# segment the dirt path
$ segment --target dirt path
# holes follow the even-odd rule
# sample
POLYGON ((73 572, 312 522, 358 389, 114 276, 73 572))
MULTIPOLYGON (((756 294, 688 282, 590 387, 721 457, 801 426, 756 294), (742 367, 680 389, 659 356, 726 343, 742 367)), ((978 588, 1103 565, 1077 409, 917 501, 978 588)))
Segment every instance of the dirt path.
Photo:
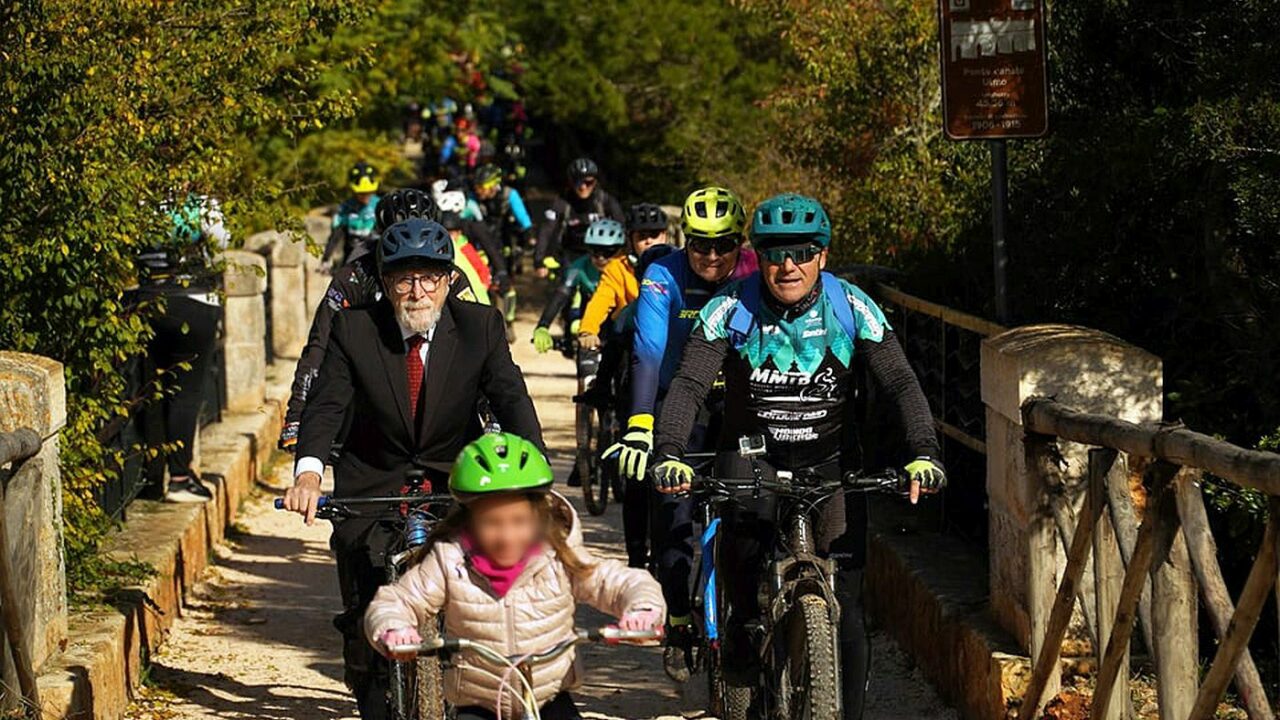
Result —
MULTIPOLYGON (((166 646, 153 657, 147 690, 128 717, 137 720, 216 718, 257 718, 265 720, 332 720, 355 717, 355 710, 341 683, 340 642, 329 621, 338 608, 335 575, 328 551, 328 526, 311 527, 271 510, 271 492, 263 492, 246 503, 238 526, 205 579, 194 591, 166 646)), ((674 720, 681 717, 697 717, 706 700, 698 678, 683 692, 665 678, 657 649, 592 649, 587 650, 588 684, 577 693, 586 717, 598 720, 674 720)), ((552 451, 558 476, 565 477, 572 454, 572 396, 576 391, 572 363, 558 354, 536 355, 528 341, 534 317, 523 311, 513 352, 524 370, 552 451)), ((880 634, 876 636, 874 675, 866 717, 870 720, 954 720, 956 714, 944 706, 902 653, 880 634)), ((620 511, 614 504, 603 518, 584 517, 588 544, 600 555, 623 558, 620 511)), ((289 482, 289 467, 282 462, 273 474, 273 485, 289 482)), ((585 609, 580 620, 585 627, 603 623, 603 617, 585 609)))

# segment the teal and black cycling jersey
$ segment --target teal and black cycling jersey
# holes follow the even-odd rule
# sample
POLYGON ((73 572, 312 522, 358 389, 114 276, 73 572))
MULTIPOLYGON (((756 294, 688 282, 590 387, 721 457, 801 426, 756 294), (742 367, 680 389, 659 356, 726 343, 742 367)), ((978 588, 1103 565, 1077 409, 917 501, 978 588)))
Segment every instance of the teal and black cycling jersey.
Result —
POLYGON ((806 299, 790 307, 779 307, 763 290, 757 273, 720 291, 701 311, 669 391, 658 428, 657 447, 660 456, 682 457, 698 408, 723 365, 726 388, 726 411, 720 446, 728 449, 743 435, 765 435, 771 459, 784 468, 811 467, 839 456, 853 388, 852 368, 855 355, 860 353, 889 401, 896 402, 908 432, 908 441, 915 454, 937 457, 937 443, 929 411, 912 372, 881 309, 858 287, 827 274, 806 299))
POLYGON ((570 308, 570 320, 579 319, 585 306, 597 288, 601 277, 601 271, 594 266, 590 255, 582 255, 569 264, 564 271, 563 278, 545 307, 538 323, 538 327, 550 327, 568 304, 570 308))
POLYGON ((323 256, 326 261, 337 251, 339 243, 342 244, 345 257, 349 262, 357 245, 370 240, 376 235, 376 210, 380 198, 374 194, 367 203, 362 204, 354 198, 350 198, 341 203, 332 219, 331 232, 323 256))

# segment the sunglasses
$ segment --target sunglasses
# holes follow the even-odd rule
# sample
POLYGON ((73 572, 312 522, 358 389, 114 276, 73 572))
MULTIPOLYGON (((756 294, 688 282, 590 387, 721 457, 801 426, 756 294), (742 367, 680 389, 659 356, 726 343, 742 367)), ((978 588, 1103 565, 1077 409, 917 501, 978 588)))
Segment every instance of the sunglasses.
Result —
POLYGON ((621 248, 593 248, 590 252, 592 256, 598 259, 609 259, 615 257, 621 248))
POLYGON ((776 247, 757 250, 759 257, 766 262, 773 264, 783 264, 790 258, 795 264, 800 265, 810 262, 821 254, 822 248, 815 244, 809 243, 807 244, 776 247))
POLYGON ((591 187, 595 186, 597 181, 596 178, 585 178, 577 181, 576 184, 577 187, 591 187))
POLYGON ((710 238, 696 237, 689 237, 688 245, 689 250, 700 255, 709 255, 713 251, 720 256, 728 255, 739 247, 739 240, 735 237, 710 238))

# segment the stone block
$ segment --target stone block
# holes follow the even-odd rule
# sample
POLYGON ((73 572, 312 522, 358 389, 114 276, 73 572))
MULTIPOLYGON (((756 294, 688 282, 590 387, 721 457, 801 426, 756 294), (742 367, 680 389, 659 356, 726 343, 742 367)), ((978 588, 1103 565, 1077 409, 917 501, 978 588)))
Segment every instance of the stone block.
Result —
POLYGON ((306 269, 300 265, 273 265, 270 272, 271 288, 271 339, 274 356, 295 359, 301 356, 310 328, 311 307, 307 304, 306 281, 306 269))
POLYGON ((230 296, 226 297, 224 324, 224 376, 228 410, 233 412, 256 409, 262 403, 264 395, 266 360, 264 298, 260 295, 246 296, 230 296))
POLYGON ((226 265, 223 276, 226 295, 230 297, 261 295, 265 292, 267 287, 266 260, 263 256, 253 252, 238 250, 224 252, 223 259, 226 265))
POLYGON ((1016 328, 983 341, 981 353, 982 399, 987 406, 1017 424, 1021 424, 1021 404, 1031 396, 1053 396, 1061 403, 1081 409, 1111 415, 1134 422, 1153 421, 1162 419, 1162 363, 1159 358, 1112 335, 1087 328, 1065 325, 1036 325, 1016 328))
POLYGON ((65 384, 62 363, 37 355, 0 350, 0 432, 12 431, 22 427, 32 428, 42 437, 48 437, 65 426, 66 418, 65 384))
POLYGON ((322 247, 326 244, 332 227, 332 219, 328 209, 320 208, 309 213, 304 219, 304 223, 306 230, 316 244, 322 247))

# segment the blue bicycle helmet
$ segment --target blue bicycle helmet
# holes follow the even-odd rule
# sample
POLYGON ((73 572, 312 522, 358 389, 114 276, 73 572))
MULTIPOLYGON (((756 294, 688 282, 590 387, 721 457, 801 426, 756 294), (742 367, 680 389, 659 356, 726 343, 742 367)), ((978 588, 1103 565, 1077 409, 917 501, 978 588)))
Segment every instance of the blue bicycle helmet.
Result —
POLYGON ((453 265, 455 257, 454 245, 448 231, 440 224, 434 221, 418 218, 411 218, 394 224, 382 233, 377 249, 377 263, 380 272, 384 273, 398 265, 414 263, 422 264, 439 263, 453 265))
POLYGON ((817 243, 823 248, 827 248, 831 241, 831 225, 828 215, 820 202, 813 198, 793 193, 785 193, 765 200, 754 210, 750 234, 753 245, 794 243, 809 240, 817 243))
POLYGON ((625 243, 625 233, 623 225, 618 221, 610 219, 603 219, 593 222, 587 229, 584 240, 585 245, 593 247, 606 247, 617 248, 625 243))

